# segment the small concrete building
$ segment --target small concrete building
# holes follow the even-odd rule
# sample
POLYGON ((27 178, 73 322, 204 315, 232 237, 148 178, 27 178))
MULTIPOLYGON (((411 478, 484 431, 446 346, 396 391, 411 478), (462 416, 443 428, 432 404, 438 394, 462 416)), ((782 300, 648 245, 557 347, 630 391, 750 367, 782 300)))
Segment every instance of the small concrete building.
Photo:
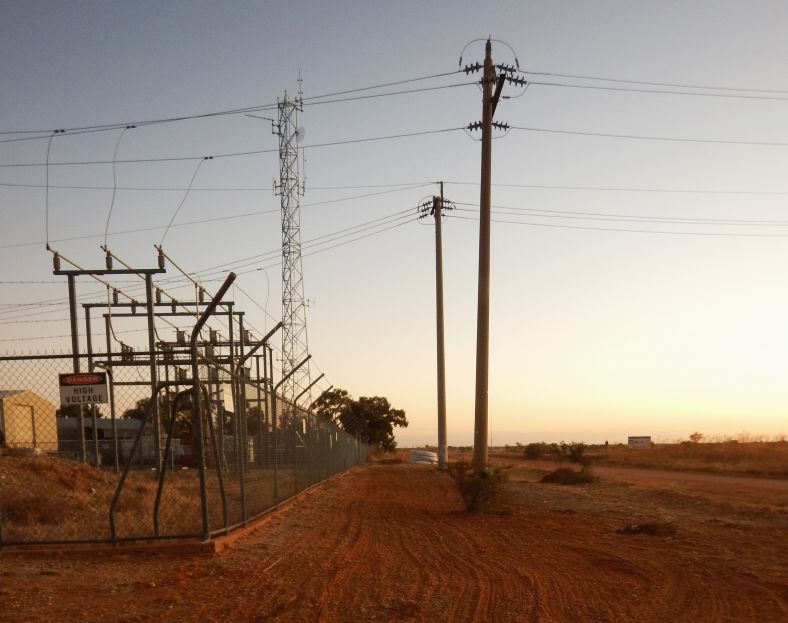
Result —
POLYGON ((52 403, 30 390, 0 390, 0 436, 7 446, 13 448, 37 448, 43 451, 56 451, 58 447, 58 433, 56 417, 56 408, 52 403))

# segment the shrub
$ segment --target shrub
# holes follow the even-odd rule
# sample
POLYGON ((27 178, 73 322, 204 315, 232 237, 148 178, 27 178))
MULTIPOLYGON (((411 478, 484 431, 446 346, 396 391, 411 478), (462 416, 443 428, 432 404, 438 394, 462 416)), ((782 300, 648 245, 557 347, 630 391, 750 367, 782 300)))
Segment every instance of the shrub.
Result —
POLYGON ((457 483, 462 498, 467 510, 472 511, 479 511, 496 498, 500 491, 502 485, 507 479, 507 474, 499 469, 493 469, 487 468, 481 471, 476 471, 471 463, 464 461, 450 463, 447 467, 448 473, 457 483))
POLYGON ((585 466, 580 472, 568 467, 561 467, 545 475, 541 478, 540 482, 545 483, 552 483, 566 485, 588 484, 594 482, 595 478, 591 469, 585 466))
POLYGON ((548 444, 541 442, 535 442, 526 444, 524 451, 524 455, 525 459, 530 460, 535 460, 539 459, 549 451, 548 444))
POLYGON ((586 466, 590 465, 590 458, 585 454, 587 447, 585 443, 579 442, 574 442, 566 443, 562 441, 560 444, 553 444, 552 451, 560 461, 567 460, 570 462, 586 466))

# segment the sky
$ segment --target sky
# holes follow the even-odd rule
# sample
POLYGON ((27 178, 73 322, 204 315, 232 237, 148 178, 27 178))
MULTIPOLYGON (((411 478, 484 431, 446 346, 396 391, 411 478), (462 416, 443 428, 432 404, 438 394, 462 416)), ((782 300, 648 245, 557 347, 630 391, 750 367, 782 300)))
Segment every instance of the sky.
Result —
MULTIPOLYGON (((277 99, 303 91, 305 193, 301 200, 304 286, 313 377, 325 373, 317 388, 342 387, 355 396, 381 395, 406 412, 411 426, 396 433, 401 447, 437 441, 434 227, 416 218, 418 205, 438 192, 439 179, 454 207, 443 223, 449 445, 471 445, 473 437, 480 158, 479 135, 459 130, 482 117, 478 75, 456 71, 483 59, 484 38, 492 36, 494 62, 519 66, 528 88, 506 85, 495 119, 513 126, 494 139, 489 409, 492 444, 545 440, 624 441, 628 435, 649 435, 658 440, 747 433, 772 437, 788 431, 788 286, 782 277, 787 261, 788 82, 786 76, 788 5, 781 2, 497 2, 484 4, 461 2, 49 2, 0 0, 0 353, 68 350, 65 281, 54 276, 46 242, 84 267, 102 267, 104 231, 111 250, 134 266, 155 266, 155 243, 213 290, 230 268, 240 275, 231 296, 259 336, 281 317, 279 198, 271 191, 278 174, 277 140, 268 121, 237 113, 122 129, 124 124, 254 107, 258 116, 274 116, 277 99), (120 124, 100 132, 73 132, 73 128, 120 124), (418 135, 359 142, 350 141, 403 134, 418 135), (18 306, 55 300, 59 305, 18 306)), ((101 299, 101 286, 80 281, 81 301, 101 299)), ((187 299, 191 290, 182 280, 169 285, 187 299)))

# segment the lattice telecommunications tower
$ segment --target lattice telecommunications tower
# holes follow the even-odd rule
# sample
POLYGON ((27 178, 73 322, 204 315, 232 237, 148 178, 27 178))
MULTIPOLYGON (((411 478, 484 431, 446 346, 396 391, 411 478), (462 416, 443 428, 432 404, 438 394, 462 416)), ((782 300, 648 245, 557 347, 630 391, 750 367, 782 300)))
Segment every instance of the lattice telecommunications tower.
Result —
MULTIPOLYGON (((298 113, 303 110, 300 89, 298 98, 291 98, 285 93, 284 98, 278 102, 278 126, 274 128, 279 137, 280 178, 275 190, 281 198, 282 250, 282 320, 283 324, 282 339, 282 372, 283 378, 293 371, 308 355, 306 315, 306 304, 304 296, 300 228, 300 197, 305 193, 300 171, 298 143, 303 132, 298 126, 298 113)), ((282 386, 282 397, 290 401, 310 384, 310 372, 308 363, 296 371, 282 386)))

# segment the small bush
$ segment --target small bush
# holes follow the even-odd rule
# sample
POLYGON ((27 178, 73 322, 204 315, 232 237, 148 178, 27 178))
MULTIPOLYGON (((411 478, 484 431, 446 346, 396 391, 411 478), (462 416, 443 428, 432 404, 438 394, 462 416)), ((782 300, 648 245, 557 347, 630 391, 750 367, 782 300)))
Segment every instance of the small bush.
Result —
POLYGON ((537 460, 549 452, 549 446, 544 442, 535 442, 526 444, 524 451, 524 458, 528 460, 537 460))
POLYGON ((579 442, 574 442, 566 443, 562 441, 560 444, 553 444, 551 451, 561 461, 567 460, 570 462, 586 466, 590 465, 590 458, 585 454, 587 447, 585 443, 579 442))
POLYGON ((448 464, 447 469, 449 474, 457 483, 462 498, 467 510, 472 511, 481 510, 496 498, 500 492, 501 486, 507 479, 507 474, 499 469, 487 469, 477 472, 471 463, 463 461, 448 464))
POLYGON ((545 483, 550 483, 566 485, 588 484, 594 482, 595 478, 591 469, 587 468, 577 471, 568 467, 561 467, 547 474, 541 478, 540 482, 545 483))

